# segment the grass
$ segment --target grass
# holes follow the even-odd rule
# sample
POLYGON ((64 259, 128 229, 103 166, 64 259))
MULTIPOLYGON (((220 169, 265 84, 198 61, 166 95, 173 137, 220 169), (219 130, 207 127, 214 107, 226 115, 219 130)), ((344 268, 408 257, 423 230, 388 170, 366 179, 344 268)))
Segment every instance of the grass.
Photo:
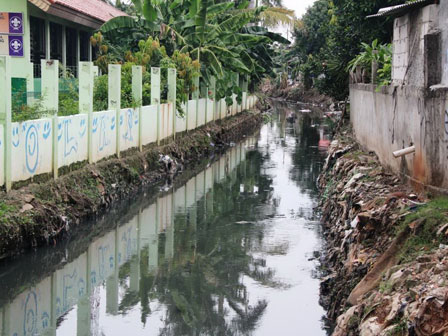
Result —
POLYGON ((408 327, 408 322, 407 318, 404 317, 400 318, 397 317, 392 323, 394 324, 394 326, 392 330, 388 331, 387 335, 390 336, 396 336, 407 335, 408 327))
POLYGON ((426 204, 419 207, 416 211, 411 214, 407 215, 397 230, 398 234, 402 232, 412 223, 417 222, 421 222, 413 233, 404 244, 400 256, 400 260, 404 262, 409 262, 413 260, 418 256, 438 248, 440 244, 448 244, 448 237, 442 233, 441 235, 437 235, 437 232, 440 227, 448 222, 448 197, 440 197, 432 200, 426 204))

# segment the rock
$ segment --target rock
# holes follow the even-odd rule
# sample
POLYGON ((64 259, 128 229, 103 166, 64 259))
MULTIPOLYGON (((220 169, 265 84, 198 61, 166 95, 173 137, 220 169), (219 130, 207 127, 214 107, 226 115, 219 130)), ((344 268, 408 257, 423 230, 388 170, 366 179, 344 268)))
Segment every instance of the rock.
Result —
POLYGON ((23 213, 30 210, 34 209, 33 205, 32 205, 28 203, 26 205, 25 203, 20 211, 20 213, 23 213))

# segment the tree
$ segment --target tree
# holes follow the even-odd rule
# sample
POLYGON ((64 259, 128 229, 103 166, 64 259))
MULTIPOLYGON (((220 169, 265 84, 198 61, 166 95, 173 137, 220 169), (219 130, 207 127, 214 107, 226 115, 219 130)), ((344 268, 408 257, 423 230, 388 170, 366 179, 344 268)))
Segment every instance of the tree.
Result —
POLYGON ((115 44, 122 44, 126 39, 123 34, 127 35, 130 40, 130 50, 138 50, 133 43, 137 34, 153 36, 158 35, 168 54, 172 54, 177 49, 184 53, 189 53, 193 59, 199 61, 201 65, 201 77, 204 85, 208 85, 212 76, 217 77, 217 99, 226 97, 229 105, 232 101, 231 94, 238 94, 237 100, 241 100, 241 90, 238 84, 231 80, 233 73, 250 76, 252 82, 257 82, 266 74, 272 73, 274 63, 271 56, 274 51, 269 47, 274 41, 285 43, 290 43, 278 34, 270 32, 265 28, 257 29, 248 29, 247 25, 261 20, 261 15, 267 7, 249 9, 247 0, 237 2, 205 0, 177 0, 173 1, 133 0, 135 10, 137 15, 133 17, 120 17, 113 19, 104 25, 101 30, 108 39, 119 40, 115 44))
POLYGON ((306 84, 315 86, 322 92, 342 101, 348 94, 348 83, 347 64, 360 52, 362 42, 371 44, 373 40, 378 39, 379 43, 387 43, 391 41, 393 30, 392 19, 386 18, 366 19, 366 16, 377 12, 380 8, 404 3, 400 0, 317 0, 302 18, 302 27, 296 28, 294 34, 296 41, 291 52, 286 56, 290 59, 297 58, 296 64, 303 76, 306 84))

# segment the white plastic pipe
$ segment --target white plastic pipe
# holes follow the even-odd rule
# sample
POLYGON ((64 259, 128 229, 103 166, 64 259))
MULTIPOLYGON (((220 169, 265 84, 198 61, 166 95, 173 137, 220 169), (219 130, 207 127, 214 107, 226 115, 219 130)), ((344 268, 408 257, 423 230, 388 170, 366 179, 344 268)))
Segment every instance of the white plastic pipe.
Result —
POLYGON ((406 148, 393 152, 393 156, 396 158, 398 158, 415 152, 415 146, 411 146, 406 148))

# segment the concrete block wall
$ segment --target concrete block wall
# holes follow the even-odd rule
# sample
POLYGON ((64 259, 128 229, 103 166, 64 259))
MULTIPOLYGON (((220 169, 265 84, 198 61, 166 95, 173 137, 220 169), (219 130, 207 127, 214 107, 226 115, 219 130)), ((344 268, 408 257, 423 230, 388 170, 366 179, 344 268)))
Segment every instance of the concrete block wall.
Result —
POLYGON ((351 116, 351 121, 356 138, 360 144, 370 151, 374 151, 382 163, 396 173, 408 177, 412 181, 448 191, 448 126, 444 123, 448 118, 448 91, 442 91, 430 93, 422 88, 408 86, 384 87, 378 93, 374 85, 364 84, 355 84, 350 86, 351 116), (394 158, 392 152, 412 145, 416 147, 415 153, 402 158, 394 158))
POLYGON ((424 66, 424 36, 438 27, 438 5, 431 5, 398 18, 394 21, 393 56, 392 79, 393 83, 398 85, 404 84, 423 87, 425 85, 424 66))

